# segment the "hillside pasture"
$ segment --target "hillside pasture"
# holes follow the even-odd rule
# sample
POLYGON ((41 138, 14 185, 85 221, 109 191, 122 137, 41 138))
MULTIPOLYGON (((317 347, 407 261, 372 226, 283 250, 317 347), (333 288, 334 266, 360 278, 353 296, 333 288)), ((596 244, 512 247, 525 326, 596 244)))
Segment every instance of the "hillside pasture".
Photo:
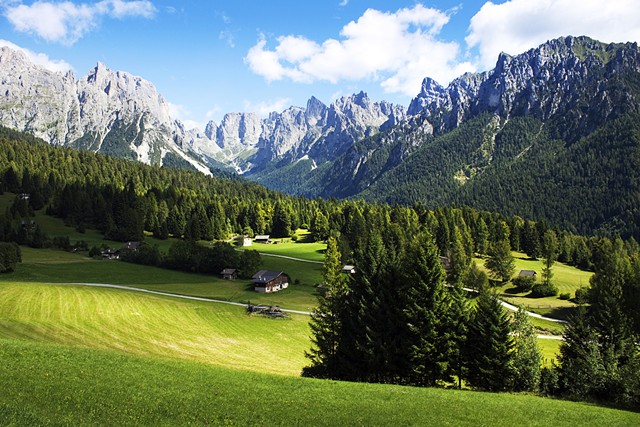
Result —
POLYGON ((580 403, 543 398, 522 394, 490 393, 316 380, 281 376, 251 371, 241 371, 186 361, 166 360, 95 349, 73 348, 49 344, 0 339, 0 376, 3 380, 3 391, 0 395, 0 420, 9 425, 243 425, 308 425, 321 426, 354 425, 383 426, 396 425, 515 426, 627 426, 640 424, 640 414, 580 403))
MULTIPOLYGON (((582 270, 556 261, 552 268, 553 277, 551 281, 558 288, 558 296, 539 298, 534 298, 529 296, 530 291, 522 292, 509 281, 497 288, 500 298, 514 305, 523 305, 527 310, 550 317, 566 320, 576 304, 570 300, 559 300, 559 295, 568 292, 573 299, 576 291, 579 287, 589 286, 589 281, 593 273, 582 270)), ((531 260, 526 254, 519 252, 512 252, 515 259, 515 272, 513 277, 517 277, 520 270, 532 270, 537 272, 537 283, 542 280, 543 259, 531 260)), ((475 258, 476 264, 482 269, 487 271, 484 265, 484 259, 475 258)))
POLYGON ((0 283, 0 337, 7 338, 120 351, 136 355, 190 360, 235 369, 298 376, 305 362, 304 352, 309 346, 308 316, 292 315, 287 319, 272 319, 260 316, 249 316, 243 307, 158 296, 128 291, 65 285, 51 285, 14 282, 16 283, 0 283))

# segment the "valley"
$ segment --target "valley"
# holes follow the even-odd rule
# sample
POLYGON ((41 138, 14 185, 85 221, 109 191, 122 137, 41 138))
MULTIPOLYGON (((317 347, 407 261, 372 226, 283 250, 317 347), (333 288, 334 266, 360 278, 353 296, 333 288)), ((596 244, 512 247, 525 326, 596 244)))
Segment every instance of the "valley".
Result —
POLYGON ((373 100, 363 91, 336 94, 327 105, 313 95, 306 104, 264 114, 234 111, 198 130, 171 116, 181 107, 167 102, 150 81, 99 63, 82 77, 45 68, 27 52, 0 44, 0 379, 0 424, 15 425, 555 425, 635 425, 640 423, 640 310, 640 51, 636 42, 604 43, 582 35, 555 38, 514 56, 502 52, 491 70, 465 73, 443 86, 428 76, 408 106, 373 100), (266 272, 288 282, 277 282, 277 292, 257 292, 252 280, 266 272), (246 305, 282 308, 272 317, 251 312, 246 305), (505 310, 505 301, 521 310, 505 310))

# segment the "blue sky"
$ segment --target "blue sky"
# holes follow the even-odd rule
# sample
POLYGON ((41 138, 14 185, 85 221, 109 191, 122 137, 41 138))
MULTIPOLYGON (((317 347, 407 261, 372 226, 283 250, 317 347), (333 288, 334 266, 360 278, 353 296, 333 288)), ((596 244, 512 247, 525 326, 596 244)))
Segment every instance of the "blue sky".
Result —
POLYGON ((44 65, 56 69, 72 68, 78 77, 85 75, 100 60, 111 69, 126 71, 152 81, 172 107, 173 115, 192 126, 202 126, 210 119, 219 122, 225 112, 252 111, 265 116, 269 111, 281 111, 291 105, 303 106, 312 95, 328 104, 338 97, 365 90, 373 100, 387 100, 405 105, 419 92, 421 79, 429 75, 444 85, 465 71, 481 71, 492 68, 500 51, 518 54, 549 39, 565 35, 587 35, 603 41, 640 41, 640 3, 636 0, 553 0, 365 1, 351 0, 293 1, 277 0, 267 1, 79 0, 48 0, 34 1, 0 0, 0 43, 26 49, 44 65))

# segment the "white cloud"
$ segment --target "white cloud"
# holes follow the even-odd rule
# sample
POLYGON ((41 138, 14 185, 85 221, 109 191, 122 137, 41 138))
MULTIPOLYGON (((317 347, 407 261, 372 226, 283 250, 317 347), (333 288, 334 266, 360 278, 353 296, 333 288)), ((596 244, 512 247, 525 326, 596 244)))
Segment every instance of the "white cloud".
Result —
POLYGON ((640 3, 636 0, 511 0, 498 5, 491 2, 486 2, 471 20, 469 31, 466 41, 470 48, 478 47, 480 66, 484 69, 493 68, 500 52, 518 54, 554 38, 571 35, 576 36, 585 35, 604 42, 640 41, 640 3))
POLYGON ((340 4, 338 5, 343 7, 348 5, 349 1, 350 0, 342 0, 338 3, 340 4))
POLYGON ((262 34, 258 41, 247 53, 245 61, 252 71, 270 81, 289 79, 298 82, 328 81, 334 83, 344 80, 356 81, 363 80, 377 81, 387 92, 399 92, 412 96, 419 91, 421 80, 428 75, 442 83, 447 83, 462 72, 472 70, 472 64, 459 61, 460 46, 455 42, 440 41, 437 37, 441 30, 449 21, 449 16, 444 12, 418 4, 414 7, 400 9, 393 13, 369 9, 356 21, 352 21, 342 28, 339 39, 328 39, 320 43, 295 35, 280 36, 274 49, 268 49, 266 37, 262 34))
POLYGON ((73 69, 71 65, 62 60, 55 60, 51 59, 46 55, 42 53, 36 53, 30 50, 21 47, 9 41, 0 39, 0 47, 5 46, 15 50, 19 50, 26 54, 30 61, 51 71, 56 72, 65 73, 69 70, 73 69))
POLYGON ((178 120, 183 123, 186 129, 189 130, 193 129, 202 130, 205 128, 206 123, 191 118, 192 112, 186 107, 184 105, 168 102, 169 109, 169 113, 170 117, 174 120, 178 120))
POLYGON ((264 117, 268 116, 272 112, 282 112, 287 108, 291 106, 291 98, 281 98, 275 100, 263 101, 255 103, 245 100, 244 103, 244 111, 256 113, 259 117, 264 117))
POLYGON ((70 1, 59 2, 37 1, 30 5, 10 3, 4 10, 4 14, 16 31, 34 34, 48 42, 58 42, 68 45, 73 44, 85 34, 98 26, 100 18, 104 16, 119 19, 127 17, 136 17, 151 18, 155 15, 156 9, 150 1, 145 0, 135 1, 113 0, 103 0, 93 4, 82 3, 78 4, 70 1))

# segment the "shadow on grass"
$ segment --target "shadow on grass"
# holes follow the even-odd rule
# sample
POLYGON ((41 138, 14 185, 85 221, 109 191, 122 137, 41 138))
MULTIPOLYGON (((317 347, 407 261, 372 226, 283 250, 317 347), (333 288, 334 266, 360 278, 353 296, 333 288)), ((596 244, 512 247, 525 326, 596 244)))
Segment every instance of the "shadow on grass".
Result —
POLYGON ((524 291, 517 287, 512 287, 510 288, 504 289, 503 293, 506 294, 511 295, 515 295, 523 293, 524 291))
POLYGON ((545 315, 552 318, 564 320, 569 320, 573 312, 575 311, 576 307, 556 307, 549 310, 545 315))

